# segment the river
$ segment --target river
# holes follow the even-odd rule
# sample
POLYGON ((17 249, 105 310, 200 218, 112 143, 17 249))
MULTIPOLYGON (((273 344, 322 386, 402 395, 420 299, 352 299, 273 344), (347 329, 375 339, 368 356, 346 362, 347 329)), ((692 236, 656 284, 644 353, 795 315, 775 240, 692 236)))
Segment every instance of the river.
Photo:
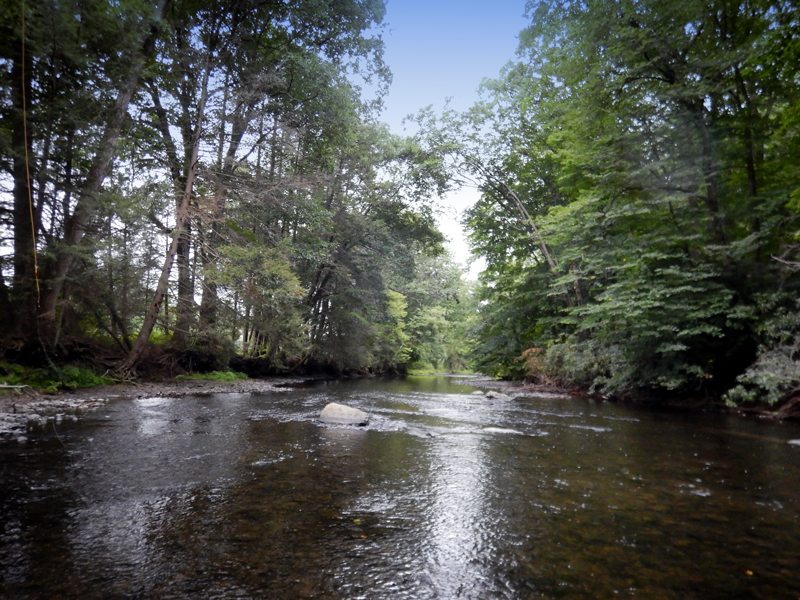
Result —
POLYGON ((668 412, 577 398, 536 397, 492 400, 476 395, 470 379, 413 376, 404 380, 333 382, 267 394, 225 394, 115 401, 75 422, 64 422, 32 436, 27 444, 0 444, 0 597, 9 599, 218 598, 434 599, 633 598, 671 599, 800 598, 800 447, 786 442, 800 437, 799 425, 724 415, 668 412), (369 411, 371 422, 366 428, 329 427, 315 420, 323 406, 332 400, 369 411))

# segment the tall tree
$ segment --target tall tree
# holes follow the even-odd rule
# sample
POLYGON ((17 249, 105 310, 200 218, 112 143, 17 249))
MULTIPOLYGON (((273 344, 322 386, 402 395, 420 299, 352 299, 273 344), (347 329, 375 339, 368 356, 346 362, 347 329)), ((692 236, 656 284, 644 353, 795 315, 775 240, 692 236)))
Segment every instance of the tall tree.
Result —
MULTIPOLYGON (((383 15, 382 2, 344 2, 322 9, 311 1, 294 4, 235 2, 224 5, 214 3, 187 8, 171 18, 170 42, 164 44, 159 55, 161 70, 150 79, 144 109, 152 118, 163 149, 162 162, 169 170, 177 193, 175 228, 155 296, 133 349, 120 369, 132 373, 148 340, 166 292, 173 261, 178 263, 178 313, 174 341, 181 346, 190 332, 194 310, 194 283, 189 271, 192 240, 190 210, 199 206, 194 184, 200 169, 215 189, 211 209, 206 212, 210 229, 204 236, 204 262, 208 263, 218 241, 220 219, 224 218, 228 189, 238 170, 250 169, 252 152, 269 144, 270 138, 263 128, 264 120, 290 119, 303 113, 297 109, 321 94, 326 95, 323 86, 345 67, 347 60, 367 59, 380 76, 386 75, 380 60, 380 39, 366 40, 362 34, 368 26, 379 23, 383 15), (217 149, 217 172, 212 171, 213 155, 203 158, 201 148, 206 143, 217 149), (326 80, 315 82, 309 78, 314 74, 327 74, 326 80), (173 139, 173 131, 181 131, 181 141, 173 139), (218 124, 205 123, 216 115, 218 124)), ((213 319, 216 292, 213 277, 204 291, 203 312, 205 321, 213 319)))
MULTIPOLYGON (((507 67, 500 80, 486 83, 487 107, 506 138, 500 165, 510 175, 506 180, 533 215, 559 266, 544 273, 536 250, 513 234, 525 221, 492 208, 490 192, 470 214, 474 243, 491 258, 483 292, 493 345, 482 344, 483 359, 500 369, 512 367, 510 357, 532 347, 546 350, 538 364, 567 380, 592 384, 611 392, 725 391, 753 358, 762 335, 764 292, 785 306, 799 282, 771 258, 790 242, 793 229, 790 196, 797 188, 797 137, 790 127, 800 91, 797 81, 797 11, 793 5, 780 2, 713 3, 623 2, 540 2, 529 5, 533 24, 520 35, 521 63, 507 67), (574 294, 574 303, 554 309, 549 299, 562 295, 565 286, 574 294)), ((488 118, 476 112, 471 121, 483 127, 488 118)))
POLYGON ((10 101, 3 103, 4 123, 10 124, 9 144, 1 148, 5 167, 14 183, 13 205, 14 275, 11 292, 16 314, 3 314, 9 328, 27 336, 42 330, 55 334, 56 309, 67 276, 97 209, 101 186, 110 172, 129 104, 147 59, 151 58, 166 0, 152 6, 133 1, 120 3, 111 13, 103 2, 77 3, 40 3, 33 5, 12 1, 3 7, 1 59, 8 69, 3 71, 3 90, 11 90, 10 101), (37 255, 45 265, 37 273, 34 261, 37 255))

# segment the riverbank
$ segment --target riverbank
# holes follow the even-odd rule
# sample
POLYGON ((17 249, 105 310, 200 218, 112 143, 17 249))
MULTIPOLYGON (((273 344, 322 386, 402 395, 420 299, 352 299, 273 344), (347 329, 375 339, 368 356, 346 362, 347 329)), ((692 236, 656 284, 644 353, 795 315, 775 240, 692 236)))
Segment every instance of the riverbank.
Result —
POLYGON ((127 383, 64 391, 53 394, 39 394, 29 388, 7 389, 0 395, 0 440, 27 442, 27 432, 32 428, 42 427, 51 421, 58 423, 64 420, 76 420, 83 414, 101 407, 111 400, 153 397, 180 397, 198 394, 233 393, 263 393, 281 391, 306 382, 309 378, 276 377, 268 379, 250 379, 227 382, 200 380, 170 380, 127 383))
MULTIPOLYGON (((126 383, 65 391, 52 394, 39 394, 29 389, 3 390, 0 394, 0 441, 26 442, 29 430, 46 426, 51 421, 76 420, 83 414, 101 407, 111 400, 156 397, 181 397, 199 394, 234 393, 265 393, 286 390, 313 380, 308 377, 276 377, 265 379, 252 379, 232 381, 186 380, 167 380, 126 383)), ((684 411, 723 412, 745 416, 750 415, 780 420, 800 418, 800 398, 796 398, 779 407, 763 406, 738 407, 734 408, 709 398, 679 398, 657 402, 641 398, 610 398, 594 396, 595 400, 658 406, 684 411)), ((450 375, 454 379, 463 378, 465 383, 486 390, 494 390, 512 397, 564 398, 590 395, 580 390, 559 388, 498 380, 485 376, 470 376, 450 375)))
POLYGON ((609 397, 597 394, 591 394, 588 390, 576 388, 561 388, 554 386, 496 380, 479 375, 471 384, 481 387, 500 391, 514 397, 568 397, 577 396, 593 398, 598 401, 619 403, 670 409, 687 412, 712 412, 734 414, 742 416, 751 416, 779 420, 800 420, 800 396, 795 396, 780 405, 752 404, 733 407, 726 404, 722 399, 709 396, 688 396, 671 398, 638 396, 609 397))

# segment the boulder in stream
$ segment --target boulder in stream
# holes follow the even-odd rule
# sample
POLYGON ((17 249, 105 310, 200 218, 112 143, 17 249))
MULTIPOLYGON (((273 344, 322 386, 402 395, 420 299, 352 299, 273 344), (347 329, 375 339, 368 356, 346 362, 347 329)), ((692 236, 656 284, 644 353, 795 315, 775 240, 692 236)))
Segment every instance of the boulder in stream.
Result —
POLYGON ((369 419, 368 413, 348 406, 335 403, 330 403, 325 406, 320 415, 320 421, 331 424, 346 425, 366 425, 369 419))
POLYGON ((500 392, 494 391, 489 391, 485 393, 485 397, 490 399, 505 400, 511 400, 510 396, 500 392))

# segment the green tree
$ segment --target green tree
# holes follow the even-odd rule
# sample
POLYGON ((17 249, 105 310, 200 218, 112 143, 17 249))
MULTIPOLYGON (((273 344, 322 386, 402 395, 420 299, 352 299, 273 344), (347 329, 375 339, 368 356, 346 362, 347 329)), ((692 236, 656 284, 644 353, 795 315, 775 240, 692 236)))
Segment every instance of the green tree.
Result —
MULTIPOLYGON (((290 119, 303 113, 300 109, 328 84, 347 58, 373 58, 381 74, 380 41, 364 39, 362 31, 381 20, 384 6, 379 2, 360 4, 345 2, 321 11, 314 3, 303 2, 292 6, 276 3, 202 4, 182 7, 173 14, 168 38, 160 49, 158 68, 148 80, 148 94, 143 111, 152 118, 154 136, 160 138, 162 164, 168 168, 176 193, 175 225, 157 288, 136 343, 120 370, 132 372, 144 349, 166 295, 173 262, 178 264, 178 310, 174 341, 180 347, 193 327, 195 284, 191 271, 192 209, 200 206, 195 189, 198 178, 204 178, 212 193, 206 203, 206 229, 203 233, 202 262, 208 265, 215 253, 231 187, 242 187, 236 176, 254 166, 247 158, 270 141, 264 137, 264 118, 290 119), (216 170, 201 155, 201 146, 210 141, 216 149, 216 170), (327 75, 327 79, 314 82, 309 71, 327 75), (180 142, 173 138, 173 130, 181 132, 180 142), (219 122, 210 124, 215 115, 219 122)), ((202 306, 205 325, 214 321, 218 301, 213 277, 204 286, 202 306)), ((303 124, 294 122, 291 129, 298 130, 303 124)))
POLYGON ((11 0, 0 7, 2 39, 0 50, 3 122, 0 143, 2 166, 14 189, 8 214, 13 217, 3 225, 13 238, 13 279, 8 293, 14 302, 5 304, 3 316, 6 331, 14 331, 24 338, 38 331, 46 338, 59 335, 53 326, 66 278, 77 259, 102 197, 102 185, 110 173, 129 104, 144 66, 152 54, 166 2, 154 5, 133 1, 118 3, 111 11, 105 2, 23 3, 11 0))
POLYGON ((499 374, 515 372, 513 358, 527 349, 542 349, 540 365, 547 375, 613 392, 723 392, 755 357, 757 346, 765 341, 763 304, 766 292, 781 307, 797 294, 798 278, 773 260, 791 241, 797 224, 791 201, 798 185, 796 110, 798 96, 796 7, 781 2, 677 4, 654 0, 642 2, 541 2, 529 5, 533 24, 520 35, 521 63, 507 67, 500 80, 485 83, 487 101, 465 116, 474 129, 490 128, 500 139, 488 159, 534 220, 553 260, 524 237, 526 217, 502 208, 497 191, 483 184, 483 198, 469 216, 474 245, 489 258, 482 293, 485 303, 484 340, 476 345, 478 363, 499 374))

